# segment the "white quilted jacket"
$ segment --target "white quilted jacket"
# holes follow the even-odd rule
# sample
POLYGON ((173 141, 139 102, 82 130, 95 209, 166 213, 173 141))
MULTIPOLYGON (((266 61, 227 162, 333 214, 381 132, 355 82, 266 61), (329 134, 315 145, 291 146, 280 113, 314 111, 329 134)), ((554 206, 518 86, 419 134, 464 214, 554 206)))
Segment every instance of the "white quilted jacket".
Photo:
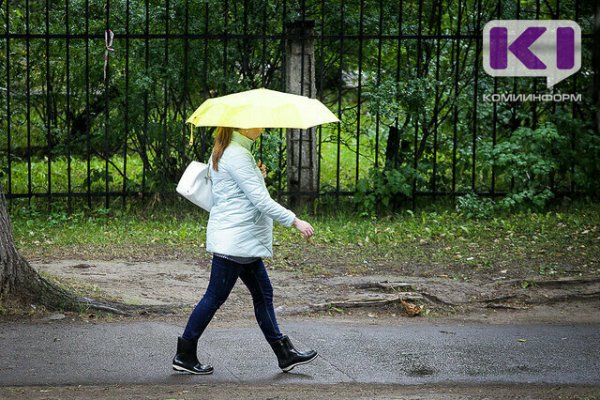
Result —
POLYGON ((238 132, 233 130, 231 142, 225 150, 219 161, 219 171, 215 171, 211 162, 211 170, 213 197, 214 203, 211 209, 207 227, 206 246, 206 251, 241 257, 272 257, 272 241, 273 219, 287 227, 291 226, 295 218, 294 212, 282 206, 271 198, 260 170, 256 163, 250 150, 254 141, 238 132))

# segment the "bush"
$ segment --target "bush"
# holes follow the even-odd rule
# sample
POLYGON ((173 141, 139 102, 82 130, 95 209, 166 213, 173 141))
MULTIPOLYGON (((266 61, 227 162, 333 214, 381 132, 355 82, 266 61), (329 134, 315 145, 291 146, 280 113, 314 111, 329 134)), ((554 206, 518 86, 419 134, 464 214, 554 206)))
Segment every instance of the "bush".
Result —
POLYGON ((410 196, 412 188, 412 181, 415 175, 415 170, 411 167, 403 167, 398 169, 386 169, 382 170, 375 168, 369 169, 369 178, 362 178, 358 181, 354 198, 354 202, 362 216, 382 213, 383 210, 387 209, 391 206, 394 208, 400 201, 410 196))
POLYGON ((486 219, 492 216, 496 207, 496 203, 492 199, 479 196, 474 193, 470 193, 463 196, 458 197, 456 203, 456 210, 468 218, 479 219, 486 219))
MULTIPOLYGON (((509 210, 520 208, 542 210, 554 195, 550 182, 550 177, 560 172, 560 163, 559 155, 566 145, 566 138, 559 134, 555 125, 550 122, 540 125, 536 130, 526 127, 521 127, 517 129, 505 140, 493 146, 490 140, 482 144, 481 150, 484 168, 490 169, 494 168, 498 176, 503 178, 507 182, 513 181, 513 188, 503 199, 497 202, 496 206, 502 209, 509 210)), ((476 203, 480 201, 470 197, 463 201, 476 203)))

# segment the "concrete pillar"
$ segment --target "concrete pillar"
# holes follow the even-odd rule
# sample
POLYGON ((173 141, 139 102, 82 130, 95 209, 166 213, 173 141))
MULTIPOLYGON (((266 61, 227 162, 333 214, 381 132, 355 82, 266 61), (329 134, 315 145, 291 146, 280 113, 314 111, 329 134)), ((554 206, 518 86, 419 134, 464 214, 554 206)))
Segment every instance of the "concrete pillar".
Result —
MULTIPOLYGON (((318 195, 318 175, 317 140, 315 127, 307 130, 293 129, 287 129, 287 180, 289 191, 293 192, 299 191, 307 194, 292 194, 289 198, 289 206, 294 212, 299 213, 305 210, 311 211, 314 201, 318 195)), ((312 38, 314 21, 295 21, 287 25, 287 32, 292 37, 286 41, 286 92, 294 94, 303 95, 312 98, 316 98, 314 44, 312 38)))

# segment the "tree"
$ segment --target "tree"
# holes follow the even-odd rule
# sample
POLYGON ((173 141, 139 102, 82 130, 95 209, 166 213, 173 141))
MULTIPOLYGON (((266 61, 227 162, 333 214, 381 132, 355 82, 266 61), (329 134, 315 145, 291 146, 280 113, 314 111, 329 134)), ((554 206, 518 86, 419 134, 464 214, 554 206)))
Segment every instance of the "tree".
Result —
POLYGON ((11 223, 3 190, 0 183, 0 302, 13 302, 23 304, 39 304, 51 309, 58 309, 79 311, 86 308, 96 309, 121 314, 125 314, 117 305, 77 296, 51 283, 38 274, 16 249, 11 223))
POLYGON ((35 303, 43 304, 49 308, 74 309, 79 308, 80 302, 76 296, 52 284, 38 274, 17 250, 15 243, 10 220, 3 191, 0 184, 0 301, 14 301, 25 304, 35 303))

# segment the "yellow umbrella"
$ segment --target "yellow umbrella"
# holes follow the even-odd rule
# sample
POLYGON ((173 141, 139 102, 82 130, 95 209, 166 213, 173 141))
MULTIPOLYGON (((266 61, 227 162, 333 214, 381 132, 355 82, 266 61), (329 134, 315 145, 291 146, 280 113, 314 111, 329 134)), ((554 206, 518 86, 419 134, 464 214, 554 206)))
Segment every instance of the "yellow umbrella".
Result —
POLYGON ((191 123, 197 127, 202 126, 220 126, 244 129, 259 128, 291 128, 306 129, 321 124, 340 121, 320 100, 262 88, 232 94, 207 100, 187 119, 186 123, 191 123))

